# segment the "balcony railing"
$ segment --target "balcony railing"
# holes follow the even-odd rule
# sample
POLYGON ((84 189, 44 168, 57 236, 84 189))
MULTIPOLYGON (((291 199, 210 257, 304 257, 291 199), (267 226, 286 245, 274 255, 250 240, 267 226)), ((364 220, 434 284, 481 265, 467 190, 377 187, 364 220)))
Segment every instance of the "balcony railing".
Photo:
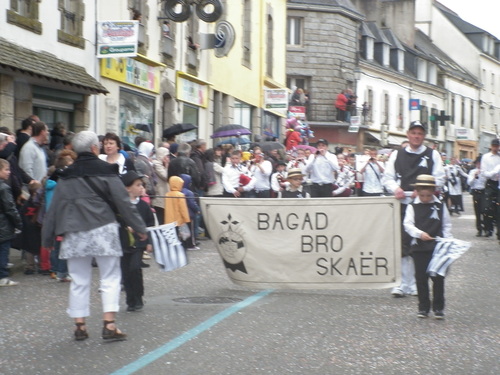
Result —
POLYGON ((162 38, 161 47, 161 52, 165 55, 171 57, 175 56, 174 55, 174 49, 175 45, 174 44, 174 40, 170 37, 164 37, 162 38))

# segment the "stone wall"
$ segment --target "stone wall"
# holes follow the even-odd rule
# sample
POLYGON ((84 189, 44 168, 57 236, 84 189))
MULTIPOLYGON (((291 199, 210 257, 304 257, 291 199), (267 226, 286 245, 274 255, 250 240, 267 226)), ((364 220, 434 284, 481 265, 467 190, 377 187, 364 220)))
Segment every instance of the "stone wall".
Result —
POLYGON ((309 9, 308 11, 290 10, 288 15, 294 17, 303 17, 302 46, 288 46, 287 51, 287 75, 308 77, 310 98, 309 112, 307 116, 309 121, 329 122, 335 120, 334 100, 340 91, 354 86, 354 76, 353 72, 357 58, 359 21, 352 19, 341 13, 333 11, 332 12, 316 11, 309 9))

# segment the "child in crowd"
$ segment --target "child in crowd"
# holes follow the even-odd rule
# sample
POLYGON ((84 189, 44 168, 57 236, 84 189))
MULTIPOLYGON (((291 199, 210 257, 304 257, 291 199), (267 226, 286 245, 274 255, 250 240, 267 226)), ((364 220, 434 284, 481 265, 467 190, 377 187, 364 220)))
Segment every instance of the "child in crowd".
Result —
POLYGON ((283 160, 277 163, 276 172, 271 175, 271 181, 272 197, 277 197, 281 191, 284 191, 288 185, 287 180, 287 170, 286 172, 287 165, 283 160))
POLYGON ((278 198, 310 198, 310 194, 305 191, 302 184, 304 176, 300 168, 293 168, 288 171, 287 178, 288 185, 285 190, 281 191, 278 198))
MULTIPOLYGON (((144 290, 144 284, 141 264, 144 251, 151 253, 153 249, 150 240, 142 241, 133 233, 133 240, 131 236, 130 246, 123 248, 123 255, 121 259, 122 279, 126 294, 127 312, 142 311, 144 304, 143 300, 144 290)), ((129 171, 122 176, 122 180, 128 192, 131 201, 136 207, 139 213, 147 226, 154 226, 154 216, 151 207, 144 201, 140 197, 146 193, 142 177, 136 171, 129 171)))
POLYGON ((182 174, 179 176, 183 179, 184 183, 182 190, 182 192, 185 196, 189 214, 190 220, 189 226, 191 235, 189 239, 187 239, 187 250, 200 250, 196 243, 195 229, 194 227, 195 219, 196 215, 200 214, 200 208, 197 203, 194 194, 191 189, 192 179, 190 175, 182 174))
MULTIPOLYGON (((49 168, 48 175, 44 185, 45 189, 45 204, 44 211, 48 210, 51 203, 52 197, 59 177, 62 172, 76 160, 77 155, 73 150, 64 149, 59 152, 56 159, 53 167, 49 168)), ((59 254, 62 238, 63 237, 57 235, 54 248, 50 254, 50 261, 52 273, 50 276, 60 282, 70 282, 71 279, 68 273, 67 262, 65 259, 59 259, 59 254)))
MULTIPOLYGON (((186 196, 181 192, 184 185, 184 180, 178 176, 173 176, 169 178, 170 193, 169 191, 166 195, 165 204, 165 223, 167 224, 175 222, 177 231, 179 235, 179 227, 184 224, 188 224, 191 222, 186 201, 186 196)), ((189 247, 188 239, 184 240, 180 239, 185 250, 189 247)))
POLYGON ((435 238, 439 236, 445 238, 451 237, 451 227, 450 216, 447 208, 435 195, 436 186, 435 179, 432 175, 418 175, 414 185, 417 193, 417 196, 412 203, 408 205, 403 223, 405 231, 413 238, 410 251, 414 261, 415 267, 415 273, 418 295, 418 318, 427 318, 431 307, 432 308, 436 319, 444 319, 444 277, 439 275, 431 276, 433 283, 433 297, 432 306, 429 295, 429 289, 427 269, 432 258, 434 249, 436 245, 435 238))
POLYGON ((9 255, 11 241, 15 236, 15 229, 22 229, 22 221, 15 204, 10 187, 6 183, 10 175, 10 163, 4 159, 0 159, 0 287, 7 286, 14 286, 19 284, 11 279, 10 280, 8 267, 9 255))

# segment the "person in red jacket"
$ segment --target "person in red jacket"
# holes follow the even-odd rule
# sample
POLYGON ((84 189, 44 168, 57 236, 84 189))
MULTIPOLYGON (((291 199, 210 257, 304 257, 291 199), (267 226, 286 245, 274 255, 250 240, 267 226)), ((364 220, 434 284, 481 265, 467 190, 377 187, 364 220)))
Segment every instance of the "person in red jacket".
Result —
POLYGON ((301 138, 300 131, 300 127, 296 125, 295 129, 288 129, 287 132, 285 142, 285 146, 287 151, 294 149, 296 146, 300 144, 302 140, 301 138))
POLYGON ((342 92, 338 94, 335 102, 335 106, 337 110, 337 120, 340 121, 345 121, 345 114, 346 114, 348 98, 345 94, 345 90, 342 91, 342 92))

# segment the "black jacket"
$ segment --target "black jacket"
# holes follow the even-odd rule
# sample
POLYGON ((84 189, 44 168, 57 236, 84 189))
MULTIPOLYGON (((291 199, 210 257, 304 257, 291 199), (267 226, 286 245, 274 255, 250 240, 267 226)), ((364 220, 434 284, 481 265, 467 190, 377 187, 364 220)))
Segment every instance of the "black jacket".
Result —
POLYGON ((199 189, 200 187, 201 179, 200 174, 196 165, 194 161, 190 158, 186 156, 179 156, 173 160, 171 160, 168 169, 168 174, 169 178, 173 176, 178 176, 179 178, 181 174, 185 174, 190 175, 192 179, 192 183, 194 188, 199 189))
POLYGON ((2 180, 0 180, 0 242, 4 242, 13 239, 15 236, 15 229, 22 229, 22 221, 20 216, 16 208, 12 195, 11 190, 7 184, 2 180))

